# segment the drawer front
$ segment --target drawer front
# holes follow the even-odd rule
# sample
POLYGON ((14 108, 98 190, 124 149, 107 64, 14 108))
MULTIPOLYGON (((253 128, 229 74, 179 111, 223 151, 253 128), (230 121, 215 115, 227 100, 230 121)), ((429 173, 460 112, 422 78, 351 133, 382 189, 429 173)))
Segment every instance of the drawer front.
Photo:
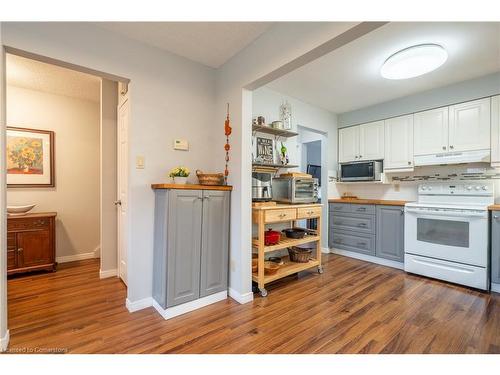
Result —
POLYGON ((309 207, 307 208, 298 208, 297 211, 297 218, 299 219, 303 219, 319 217, 321 216, 321 207, 309 207))
POLYGON ((17 231, 26 230, 41 229, 48 228, 50 224, 50 218, 46 217, 39 218, 15 218, 17 219, 8 218, 7 223, 7 231, 17 231))
POLYGON ((334 248, 357 252, 369 255, 375 255, 375 235, 363 235, 358 233, 348 232, 344 232, 333 229, 331 233, 332 237, 331 243, 334 248))
POLYGON ((370 234, 374 234, 376 229, 375 220, 375 216, 371 215, 353 214, 347 215, 343 215, 337 214, 332 216, 332 226, 338 230, 344 230, 360 232, 370 234))
POLYGON ((265 212, 265 218, 264 216, 265 223, 271 223, 275 222, 286 221, 295 220, 297 216, 296 213, 296 209, 283 209, 281 210, 269 210, 265 212))
POLYGON ((376 211, 375 209, 375 205, 354 204, 351 204, 351 212, 356 213, 366 214, 370 214, 375 215, 376 211))
POLYGON ((332 212, 344 212, 346 213, 351 212, 351 204, 347 203, 330 203, 329 206, 329 211, 332 212))

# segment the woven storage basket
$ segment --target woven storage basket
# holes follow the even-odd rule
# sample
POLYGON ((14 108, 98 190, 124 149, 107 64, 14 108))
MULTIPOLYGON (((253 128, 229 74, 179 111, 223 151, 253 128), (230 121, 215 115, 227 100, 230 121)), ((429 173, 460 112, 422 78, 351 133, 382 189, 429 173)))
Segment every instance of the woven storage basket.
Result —
POLYGON ((221 173, 208 174, 203 172, 199 170, 195 171, 199 181, 200 186, 201 185, 211 185, 213 186, 218 185, 222 185, 224 180, 224 175, 221 173))
POLYGON ((312 251, 313 250, 296 247, 290 247, 292 248, 288 248, 289 258, 290 256, 290 261, 300 263, 307 263, 312 253, 312 251))

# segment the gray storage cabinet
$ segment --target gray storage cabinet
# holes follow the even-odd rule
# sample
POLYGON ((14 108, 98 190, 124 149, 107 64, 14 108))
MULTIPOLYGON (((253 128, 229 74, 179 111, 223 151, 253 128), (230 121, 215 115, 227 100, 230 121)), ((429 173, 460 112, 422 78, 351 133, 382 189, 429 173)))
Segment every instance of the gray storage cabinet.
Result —
POLYGON ((229 213, 230 191, 158 189, 156 189, 155 194, 155 227, 153 293, 153 297, 163 309, 198 299, 227 289, 229 230, 229 213))
POLYGON ((500 284, 500 211, 492 211, 491 224, 491 231, 492 233, 491 238, 491 282, 498 284, 500 284))
POLYGON ((376 228, 376 256, 400 262, 404 262, 404 207, 390 206, 376 205, 376 228))

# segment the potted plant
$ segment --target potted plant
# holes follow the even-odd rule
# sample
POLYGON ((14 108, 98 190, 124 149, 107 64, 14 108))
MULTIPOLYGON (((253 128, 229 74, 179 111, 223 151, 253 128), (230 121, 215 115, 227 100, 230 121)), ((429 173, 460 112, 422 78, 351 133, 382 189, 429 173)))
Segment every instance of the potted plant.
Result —
POLYGON ((190 173, 189 169, 185 167, 180 166, 175 168, 174 168, 170 171, 169 175, 173 180, 175 185, 176 184, 186 184, 187 180, 187 176, 188 177, 190 173))

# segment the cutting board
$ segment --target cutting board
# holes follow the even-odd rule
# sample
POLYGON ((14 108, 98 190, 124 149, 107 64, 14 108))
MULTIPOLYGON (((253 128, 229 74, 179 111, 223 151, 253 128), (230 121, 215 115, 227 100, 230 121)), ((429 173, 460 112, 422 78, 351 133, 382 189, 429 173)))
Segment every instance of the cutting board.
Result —
POLYGON ((287 172, 289 173, 280 174, 280 177, 293 177, 308 178, 312 178, 312 175, 306 173, 298 172, 287 172))

